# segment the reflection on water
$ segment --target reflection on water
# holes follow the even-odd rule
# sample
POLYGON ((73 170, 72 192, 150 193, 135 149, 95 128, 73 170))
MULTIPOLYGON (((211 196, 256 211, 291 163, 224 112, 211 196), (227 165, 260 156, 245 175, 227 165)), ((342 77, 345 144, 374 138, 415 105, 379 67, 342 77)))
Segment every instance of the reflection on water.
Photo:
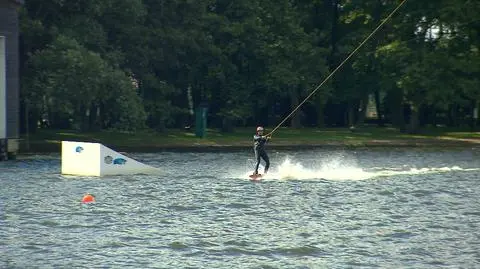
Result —
POLYGON ((272 164, 271 172, 263 183, 252 183, 247 180, 252 156, 250 151, 226 153, 184 153, 132 154, 133 158, 163 169, 165 173, 157 176, 136 175, 132 176, 88 177, 61 176, 59 155, 36 155, 13 162, 0 163, 0 211, 0 268, 109 268, 113 267, 150 268, 345 268, 367 267, 398 268, 479 267, 480 207, 478 200, 480 193, 478 152, 474 150, 453 151, 377 150, 337 151, 269 151, 272 164), (80 200, 85 192, 94 193, 97 203, 81 205, 80 200))

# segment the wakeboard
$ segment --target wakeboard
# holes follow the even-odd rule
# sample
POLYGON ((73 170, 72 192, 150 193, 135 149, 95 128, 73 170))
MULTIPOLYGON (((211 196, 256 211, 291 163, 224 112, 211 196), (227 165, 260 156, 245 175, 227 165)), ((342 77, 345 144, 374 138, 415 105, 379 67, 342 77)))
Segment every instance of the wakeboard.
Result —
POLYGON ((260 181, 262 177, 262 174, 251 174, 250 176, 249 174, 250 180, 251 181, 260 181))

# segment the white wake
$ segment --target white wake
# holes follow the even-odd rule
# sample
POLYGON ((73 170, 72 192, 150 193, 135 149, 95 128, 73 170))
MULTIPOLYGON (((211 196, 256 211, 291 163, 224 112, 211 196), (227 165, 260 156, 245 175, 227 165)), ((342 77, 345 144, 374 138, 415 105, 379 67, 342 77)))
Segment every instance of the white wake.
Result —
MULTIPOLYGON (((313 180, 317 179, 332 180, 363 180, 381 177, 388 177, 398 175, 412 175, 438 173, 444 173, 456 171, 478 171, 480 168, 462 168, 457 166, 447 167, 438 167, 416 168, 409 167, 393 168, 384 168, 378 167, 366 169, 359 168, 354 164, 345 163, 340 159, 332 160, 329 162, 319 165, 319 167, 306 167, 299 162, 292 162, 288 157, 277 167, 273 167, 263 179, 268 180, 286 180, 290 179, 299 180, 313 180)), ((243 177, 247 178, 251 171, 247 171, 243 177)), ((264 169, 260 165, 259 172, 261 173, 264 169)))

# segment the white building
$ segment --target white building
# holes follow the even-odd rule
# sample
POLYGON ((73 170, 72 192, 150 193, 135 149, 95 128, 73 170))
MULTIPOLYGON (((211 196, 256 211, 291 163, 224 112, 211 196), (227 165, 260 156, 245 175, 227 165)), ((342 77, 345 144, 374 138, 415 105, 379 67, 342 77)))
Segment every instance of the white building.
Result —
POLYGON ((19 128, 19 35, 18 10, 24 1, 22 0, 0 0, 0 161, 5 160, 9 157, 11 158, 15 156, 18 150, 19 128))

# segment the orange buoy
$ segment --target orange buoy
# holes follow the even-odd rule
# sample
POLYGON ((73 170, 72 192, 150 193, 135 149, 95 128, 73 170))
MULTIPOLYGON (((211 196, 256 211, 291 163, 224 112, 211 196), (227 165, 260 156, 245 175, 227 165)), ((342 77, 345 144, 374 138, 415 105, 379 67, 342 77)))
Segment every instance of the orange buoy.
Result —
POLYGON ((95 197, 93 195, 89 194, 85 194, 82 199, 82 203, 90 203, 95 202, 95 197))

